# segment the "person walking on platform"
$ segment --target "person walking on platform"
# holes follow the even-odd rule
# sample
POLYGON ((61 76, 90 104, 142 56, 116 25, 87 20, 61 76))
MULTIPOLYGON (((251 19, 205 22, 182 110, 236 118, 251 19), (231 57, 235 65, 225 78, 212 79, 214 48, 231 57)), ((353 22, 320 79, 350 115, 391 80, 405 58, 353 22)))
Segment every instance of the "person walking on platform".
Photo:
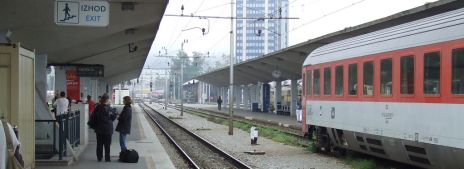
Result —
POLYGON ((218 110, 221 110, 222 100, 220 95, 217 100, 218 108, 218 110))
POLYGON ((93 113, 95 107, 95 103, 92 99, 90 95, 88 95, 87 98, 87 103, 89 107, 89 113, 93 113))
POLYGON ((120 134, 119 140, 121 149, 121 152, 123 152, 127 150, 127 135, 130 134, 131 129, 132 111, 131 105, 132 103, 131 97, 127 96, 126 95, 123 99, 124 107, 118 118, 118 123, 116 129, 120 134))
POLYGON ((66 94, 63 90, 61 93, 60 91, 60 98, 56 99, 55 103, 54 101, 54 105, 56 108, 55 117, 58 117, 64 114, 67 114, 69 105, 69 101, 65 98, 66 94))
POLYGON ((103 156, 103 147, 105 150, 105 160, 106 162, 110 162, 110 150, 111 140, 113 132, 113 122, 116 118, 117 115, 114 110, 108 103, 109 96, 105 93, 101 98, 99 104, 95 109, 93 113, 95 122, 95 130, 97 138, 97 151, 96 149, 97 158, 99 162, 102 160, 103 156))

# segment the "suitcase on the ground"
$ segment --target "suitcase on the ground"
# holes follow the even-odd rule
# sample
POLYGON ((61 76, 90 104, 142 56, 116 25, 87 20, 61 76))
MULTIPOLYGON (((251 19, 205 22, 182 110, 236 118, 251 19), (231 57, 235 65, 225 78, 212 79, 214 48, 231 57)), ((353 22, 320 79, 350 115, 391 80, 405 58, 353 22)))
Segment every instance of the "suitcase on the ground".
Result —
POLYGON ((120 152, 119 157, 119 161, 129 163, 137 163, 139 158, 138 152, 135 150, 132 149, 128 150, 120 152))

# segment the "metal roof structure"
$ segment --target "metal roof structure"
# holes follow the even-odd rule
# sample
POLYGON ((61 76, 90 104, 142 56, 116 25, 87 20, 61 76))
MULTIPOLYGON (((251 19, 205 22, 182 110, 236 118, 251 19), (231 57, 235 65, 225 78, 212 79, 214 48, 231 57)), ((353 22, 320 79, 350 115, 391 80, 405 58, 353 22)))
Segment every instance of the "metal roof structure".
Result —
POLYGON ((0 15, 2 18, 0 21, 0 34, 9 30, 12 34, 10 39, 14 42, 19 42, 23 45, 30 48, 35 49, 37 54, 48 54, 48 64, 102 64, 105 68, 105 74, 103 80, 110 84, 115 84, 127 80, 137 78, 141 72, 169 1, 165 0, 109 0, 110 10, 109 26, 105 27, 89 27, 67 26, 59 26, 54 23, 54 10, 55 0, 26 1, 8 0, 2 0, 0 7, 0 15), (137 50, 132 52, 129 51, 129 44, 137 46, 137 50))
MULTIPOLYGON (((301 78, 302 65, 307 56, 314 50, 324 45, 353 37, 391 27, 431 16, 464 7, 464 1, 460 0, 443 0, 430 3, 386 17, 356 26, 351 27, 300 43, 278 51, 271 53, 243 62, 234 65, 234 85, 242 85, 255 84, 259 82, 267 83, 278 80, 299 79, 301 78), (277 79, 272 76, 273 70, 280 70, 281 76, 277 79)), ((218 86, 223 87, 229 85, 229 67, 224 67, 195 77, 195 79, 218 86)))

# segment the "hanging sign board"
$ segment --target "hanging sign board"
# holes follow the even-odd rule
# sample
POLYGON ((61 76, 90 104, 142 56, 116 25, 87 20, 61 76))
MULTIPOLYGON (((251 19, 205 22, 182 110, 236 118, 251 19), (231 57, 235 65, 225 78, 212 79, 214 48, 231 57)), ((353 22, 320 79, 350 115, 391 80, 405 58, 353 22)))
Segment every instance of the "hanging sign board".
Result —
POLYGON ((54 20, 57 25, 70 26, 81 26, 100 27, 104 27, 108 26, 109 22, 109 14, 110 6, 107 1, 92 1, 70 0, 56 0, 55 5, 54 20))
POLYGON ((93 66, 80 66, 76 68, 78 76, 81 77, 104 77, 104 66, 102 65, 97 65, 93 66))

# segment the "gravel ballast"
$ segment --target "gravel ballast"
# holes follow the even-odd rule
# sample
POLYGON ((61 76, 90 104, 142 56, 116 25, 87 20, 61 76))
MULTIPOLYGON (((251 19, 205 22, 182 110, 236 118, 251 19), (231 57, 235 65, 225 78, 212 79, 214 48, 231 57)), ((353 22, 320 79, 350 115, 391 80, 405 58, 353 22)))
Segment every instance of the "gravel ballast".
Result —
MULTIPOLYGON (((328 157, 313 153, 308 152, 299 147, 290 146, 261 137, 259 137, 258 142, 259 145, 251 146, 249 133, 235 128, 232 136, 228 135, 228 127, 208 121, 204 118, 185 113, 182 119, 175 119, 175 121, 206 139, 228 153, 254 168, 261 168, 265 169, 276 168, 320 169, 350 169, 351 167, 345 164, 340 160, 333 157, 328 157), (264 151, 265 155, 251 155, 243 153, 246 151, 255 151, 264 151), (196 130, 200 128, 207 128, 210 130, 196 130)), ((167 116, 179 116, 180 112, 171 108, 166 112, 158 105, 149 105, 153 108, 167 116)))

